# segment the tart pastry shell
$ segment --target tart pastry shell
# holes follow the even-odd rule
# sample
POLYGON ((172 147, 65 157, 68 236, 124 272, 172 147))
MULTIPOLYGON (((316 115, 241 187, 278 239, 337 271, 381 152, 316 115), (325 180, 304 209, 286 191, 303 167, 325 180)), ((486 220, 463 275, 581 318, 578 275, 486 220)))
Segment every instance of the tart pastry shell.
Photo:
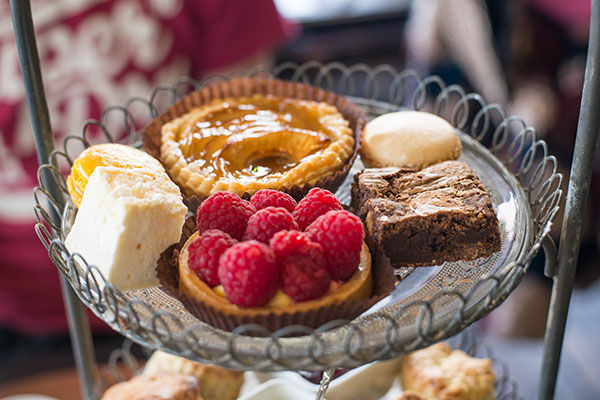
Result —
MULTIPOLYGON (((272 187, 289 194, 297 200, 305 196, 312 187, 321 187, 333 192, 342 184, 358 154, 362 137, 362 131, 367 120, 365 112, 357 105, 343 97, 329 91, 300 83, 270 78, 234 78, 209 85, 185 96, 173 105, 168 110, 145 127, 142 138, 144 150, 161 161, 161 130, 164 125, 188 113, 194 109, 213 103, 217 99, 222 99, 246 97, 258 94, 266 96, 270 95, 282 98, 308 100, 323 102, 335 106, 345 119, 349 122, 349 126, 354 134, 354 147, 348 160, 336 171, 311 183, 300 184, 289 187, 272 187)), ((184 200, 191 209, 198 206, 205 196, 182 188, 184 200)), ((238 193, 244 198, 249 198, 252 193, 238 193)))
POLYGON ((244 309, 231 304, 224 298, 218 295, 207 285, 198 278, 200 284, 194 292, 180 288, 179 254, 188 238, 196 232, 195 219, 190 217, 184 225, 181 241, 163 253, 157 265, 157 275, 163 290, 180 301, 197 318, 215 327, 231 332, 238 326, 251 323, 260 325, 271 331, 275 331, 287 325, 301 325, 316 328, 331 320, 352 320, 391 292, 395 285, 394 271, 391 267, 381 268, 371 263, 371 257, 367 247, 364 243, 361 255, 361 264, 368 265, 371 275, 368 279, 372 288, 370 295, 360 298, 351 298, 350 293, 364 292, 364 285, 352 281, 353 278, 358 281, 360 270, 349 280, 354 289, 340 295, 335 294, 343 287, 319 299, 297 303, 284 309, 261 307, 244 309))

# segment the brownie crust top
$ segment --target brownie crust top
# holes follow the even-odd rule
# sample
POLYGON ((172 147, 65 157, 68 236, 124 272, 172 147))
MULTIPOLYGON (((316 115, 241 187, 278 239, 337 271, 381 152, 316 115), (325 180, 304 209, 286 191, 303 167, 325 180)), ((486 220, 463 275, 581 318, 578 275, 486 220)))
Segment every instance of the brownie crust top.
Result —
POLYGON ((368 169, 357 175, 355 188, 362 194, 353 197, 359 201, 357 212, 362 213, 360 208, 371 208, 386 209, 390 212, 389 217, 407 217, 411 215, 429 215, 436 212, 443 211, 463 212, 467 213, 494 212, 490 201, 488 192, 470 167, 466 163, 459 161, 447 161, 429 167, 419 171, 409 169, 391 168, 382 168, 368 169))
POLYGON ((446 161, 421 170, 402 169, 394 167, 367 169, 356 175, 352 191, 352 208, 364 221, 369 241, 383 248, 393 266, 419 266, 436 265, 445 261, 471 260, 487 256, 500 249, 501 239, 498 223, 488 192, 474 172, 466 163, 459 161, 446 161))

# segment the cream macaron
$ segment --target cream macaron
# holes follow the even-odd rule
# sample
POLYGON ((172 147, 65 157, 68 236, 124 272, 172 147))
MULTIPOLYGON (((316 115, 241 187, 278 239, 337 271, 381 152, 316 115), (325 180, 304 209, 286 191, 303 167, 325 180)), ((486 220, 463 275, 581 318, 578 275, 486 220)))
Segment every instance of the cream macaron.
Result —
POLYGON ((415 111, 400 111, 384 114, 374 119, 367 124, 363 132, 361 154, 364 164, 369 167, 385 167, 389 166, 413 168, 420 169, 439 162, 457 159, 461 152, 461 143, 454 127, 441 117, 427 112, 415 111))

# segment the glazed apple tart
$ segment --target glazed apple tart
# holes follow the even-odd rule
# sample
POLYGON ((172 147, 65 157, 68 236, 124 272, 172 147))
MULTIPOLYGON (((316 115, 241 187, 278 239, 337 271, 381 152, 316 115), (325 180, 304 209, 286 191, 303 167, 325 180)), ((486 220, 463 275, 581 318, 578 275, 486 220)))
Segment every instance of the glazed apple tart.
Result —
POLYGON ((204 198, 218 191, 227 191, 239 194, 251 194, 261 189, 280 189, 305 184, 313 184, 340 169, 352 156, 354 149, 354 135, 349 123, 335 107, 327 103, 294 98, 285 98, 269 95, 256 94, 247 97, 216 99, 205 105, 195 108, 162 126, 160 154, 170 176, 183 190, 186 195, 204 198))

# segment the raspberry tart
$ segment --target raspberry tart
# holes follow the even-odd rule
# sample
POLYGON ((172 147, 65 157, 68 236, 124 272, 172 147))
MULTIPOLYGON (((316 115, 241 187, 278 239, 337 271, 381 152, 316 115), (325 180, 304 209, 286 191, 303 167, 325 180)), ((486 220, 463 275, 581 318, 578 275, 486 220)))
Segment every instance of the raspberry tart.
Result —
POLYGON ((316 327, 331 319, 353 318, 373 304, 373 282, 370 252, 363 240, 364 232, 359 218, 348 212, 331 206, 330 192, 315 188, 293 210, 269 205, 281 203, 279 192, 260 191, 249 201, 216 192, 198 207, 198 230, 189 236, 178 255, 178 291, 180 299, 196 316, 218 327, 230 330, 243 323, 257 323, 274 330, 288 324, 302 324, 316 327), (268 205, 238 223, 247 228, 240 241, 218 228, 232 231, 230 221, 221 219, 217 205, 224 209, 232 208, 231 204, 242 209, 263 202, 268 205), (312 220, 304 231, 299 226, 298 219, 312 220), (320 207, 310 202, 321 202, 324 197, 326 207, 320 207), (305 204, 305 212, 294 213, 301 204, 305 204))

